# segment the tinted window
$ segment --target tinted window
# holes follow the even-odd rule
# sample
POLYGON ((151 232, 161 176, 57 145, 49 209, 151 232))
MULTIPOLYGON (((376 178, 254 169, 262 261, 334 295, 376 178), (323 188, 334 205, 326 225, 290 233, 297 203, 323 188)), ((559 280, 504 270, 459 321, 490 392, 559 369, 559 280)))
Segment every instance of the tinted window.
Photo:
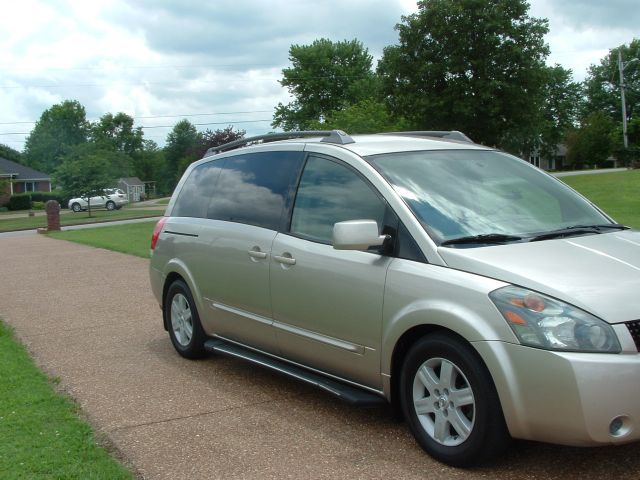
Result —
POLYGON ((288 200, 302 163, 302 152, 266 152, 235 156, 227 158, 213 193, 207 216, 213 219, 245 223, 275 230, 279 228, 283 208, 288 200))
POLYGON ((337 222, 360 219, 369 219, 376 220, 379 226, 382 226, 385 210, 385 204, 365 181, 357 174, 348 167, 326 159, 310 156, 303 172, 295 202, 290 231, 295 234, 319 241, 331 243, 333 226, 337 222))
POLYGON ((172 214, 173 216, 194 217, 206 217, 210 201, 214 191, 224 160, 219 160, 202 164, 195 168, 191 173, 185 182, 176 201, 172 214))

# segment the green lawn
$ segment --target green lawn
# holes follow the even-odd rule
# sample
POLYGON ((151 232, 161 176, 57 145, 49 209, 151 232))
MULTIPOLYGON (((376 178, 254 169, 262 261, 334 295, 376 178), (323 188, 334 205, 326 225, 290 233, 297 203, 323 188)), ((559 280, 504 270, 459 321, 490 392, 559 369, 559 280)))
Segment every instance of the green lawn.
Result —
MULTIPOLYGON (((159 210, 131 209, 124 208, 116 211, 98 210, 92 211, 92 215, 90 218, 87 212, 71 213, 65 213, 61 215, 61 225, 64 226, 82 224, 103 222, 147 217, 162 216, 163 211, 159 210)), ((0 216, 0 232, 4 232, 18 230, 33 229, 46 226, 46 217, 42 216, 38 217, 28 217, 26 211, 23 218, 6 218, 7 215, 0 216)), ((14 214, 21 212, 10 212, 14 214)))
POLYGON ((640 230, 640 170, 631 170, 629 171, 598 174, 576 175, 560 178, 567 184, 581 193, 601 208, 618 222, 640 230))
POLYGON ((133 223, 122 225, 118 225, 85 229, 56 232, 51 232, 49 235, 55 238, 63 239, 96 247, 103 248, 133 255, 145 258, 149 258, 150 245, 152 233, 156 222, 150 220, 149 222, 133 223))
POLYGON ((10 330, 0 321, 0 478, 12 479, 134 479, 133 475, 111 457, 105 449, 96 445, 92 428, 77 417, 77 408, 68 398, 55 392, 46 376, 37 369, 22 345, 14 339, 10 330))

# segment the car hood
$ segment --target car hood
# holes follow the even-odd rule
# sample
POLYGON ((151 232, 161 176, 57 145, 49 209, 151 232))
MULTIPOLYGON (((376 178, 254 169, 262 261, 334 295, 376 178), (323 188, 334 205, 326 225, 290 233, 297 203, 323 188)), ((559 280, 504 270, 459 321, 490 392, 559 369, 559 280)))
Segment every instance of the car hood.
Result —
POLYGON ((462 249, 458 248, 439 247, 439 253, 449 267, 500 280, 544 293, 570 303, 591 313, 610 323, 615 323, 640 319, 640 232, 628 230, 527 243, 519 243, 462 249))

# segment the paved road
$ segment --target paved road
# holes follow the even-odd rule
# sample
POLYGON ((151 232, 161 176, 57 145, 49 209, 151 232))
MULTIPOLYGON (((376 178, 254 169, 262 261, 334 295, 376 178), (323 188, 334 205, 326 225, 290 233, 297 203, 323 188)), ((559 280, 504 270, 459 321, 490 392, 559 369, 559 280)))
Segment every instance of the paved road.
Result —
MULTIPOLYGON (((42 368, 61 379, 61 384, 77 401, 91 423, 105 436, 142 478, 154 479, 284 479, 503 479, 638 479, 640 475, 640 444, 614 448, 578 449, 521 442, 498 464, 466 471, 453 469, 433 461, 418 448, 404 425, 395 422, 387 408, 359 409, 344 405, 327 394, 240 361, 217 357, 195 362, 185 360, 175 354, 161 325, 161 313, 150 291, 147 275, 148 260, 53 239, 38 235, 0 238, 0 316, 14 328, 42 368)), ((549 398, 549 408, 553 408, 553 398, 549 398)))

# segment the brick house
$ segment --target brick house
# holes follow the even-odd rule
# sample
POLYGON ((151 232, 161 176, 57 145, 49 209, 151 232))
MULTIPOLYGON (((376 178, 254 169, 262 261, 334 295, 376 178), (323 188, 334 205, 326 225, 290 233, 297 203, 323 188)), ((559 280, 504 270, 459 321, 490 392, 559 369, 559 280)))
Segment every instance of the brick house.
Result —
POLYGON ((31 192, 51 192, 51 179, 49 175, 4 158, 0 156, 0 189, 4 190, 0 192, 0 206, 4 205, 8 203, 9 197, 13 194, 31 192))

